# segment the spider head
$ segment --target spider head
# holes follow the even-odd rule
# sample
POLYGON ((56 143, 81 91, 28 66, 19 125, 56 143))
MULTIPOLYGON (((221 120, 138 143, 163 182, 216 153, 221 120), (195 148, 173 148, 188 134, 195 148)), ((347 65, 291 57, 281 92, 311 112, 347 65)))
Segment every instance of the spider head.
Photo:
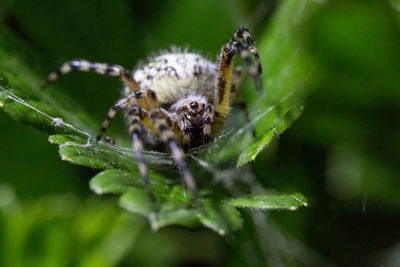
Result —
POLYGON ((190 136, 190 141, 191 146, 197 146, 203 144, 208 137, 205 139, 205 126, 210 123, 209 118, 211 110, 210 107, 212 106, 206 97, 198 95, 189 95, 182 98, 170 107, 169 112, 173 114, 173 116, 175 123, 180 129, 184 135, 190 136))

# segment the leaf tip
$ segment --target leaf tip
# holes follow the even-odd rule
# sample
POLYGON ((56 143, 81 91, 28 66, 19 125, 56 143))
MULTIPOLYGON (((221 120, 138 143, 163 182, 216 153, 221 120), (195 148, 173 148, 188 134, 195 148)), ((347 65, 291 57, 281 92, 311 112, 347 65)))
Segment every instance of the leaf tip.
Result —
POLYGON ((255 161, 256 157, 265 149, 268 147, 272 139, 276 133, 276 127, 274 127, 266 134, 259 140, 255 142, 246 148, 240 155, 238 161, 236 165, 237 168, 242 166, 243 165, 252 161, 255 161))
POLYGON ((153 232, 157 232, 160 228, 160 227, 157 221, 157 214, 156 212, 152 212, 148 217, 152 233, 153 232))
POLYGON ((291 196, 293 198, 302 205, 306 207, 308 206, 308 204, 307 200, 302 194, 298 193, 295 194, 291 196))
POLYGON ((100 186, 96 186, 90 185, 90 189, 94 192, 99 195, 103 194, 103 191, 100 186))

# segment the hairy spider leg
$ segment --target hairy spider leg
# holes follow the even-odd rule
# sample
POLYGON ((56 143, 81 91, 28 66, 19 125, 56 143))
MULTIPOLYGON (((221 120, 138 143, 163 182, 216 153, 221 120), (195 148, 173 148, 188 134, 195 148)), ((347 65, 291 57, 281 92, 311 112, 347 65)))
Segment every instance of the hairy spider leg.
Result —
POLYGON ((234 35, 231 41, 235 41, 238 42, 237 45, 238 52, 241 58, 246 62, 247 66, 247 71, 252 77, 256 86, 256 91, 262 91, 262 83, 261 79, 262 67, 260 57, 258 53, 255 45, 251 38, 250 34, 248 30, 244 28, 240 28, 234 35), (257 68, 253 65, 250 56, 250 52, 254 55, 255 61, 256 59, 257 68))
POLYGON ((262 85, 261 76, 257 69, 252 62, 250 55, 249 50, 241 44, 239 42, 237 45, 238 52, 241 58, 246 62, 247 68, 246 72, 252 77, 256 88, 257 92, 261 92, 262 90, 262 85))
POLYGON ((217 67, 218 74, 217 75, 217 84, 216 89, 214 95, 214 103, 215 111, 220 116, 216 116, 216 121, 220 124, 222 124, 224 119, 229 111, 230 98, 231 88, 231 79, 232 69, 234 61, 234 53, 229 52, 232 50, 231 46, 233 45, 229 42, 223 46, 221 50, 218 58, 217 67))
POLYGON ((216 115, 215 110, 213 105, 209 104, 208 104, 206 108, 206 110, 204 122, 203 134, 204 142, 206 142, 207 143, 211 137, 212 130, 211 126, 214 122, 214 116, 216 115))
MULTIPOLYGON (((114 118, 118 111, 129 106, 131 103, 131 97, 127 97, 118 101, 118 102, 111 107, 107 113, 106 119, 103 121, 100 129, 96 137, 96 140, 99 141, 102 137, 104 133, 109 126, 113 118, 114 118)), ((109 137, 105 137, 105 141, 106 141, 113 144, 115 143, 115 140, 109 137)))
POLYGON ((50 73, 46 79, 42 84, 42 87, 46 87, 50 83, 60 78, 60 76, 64 75, 74 70, 82 71, 87 72, 92 72, 103 75, 118 77, 120 77, 126 86, 130 88, 132 92, 134 92, 140 89, 139 85, 134 79, 131 73, 127 71, 122 67, 118 65, 112 65, 104 63, 96 63, 90 62, 86 60, 70 60, 72 61, 65 62, 57 71, 50 73))
POLYGON ((246 41, 251 53, 253 53, 257 63, 258 69, 258 73, 253 70, 256 83, 262 71, 261 62, 256 47, 251 39, 249 31, 241 27, 234 35, 232 39, 230 40, 222 47, 218 57, 217 66, 217 89, 215 92, 214 99, 215 113, 219 116, 214 116, 220 125, 228 113, 230 104, 230 100, 232 81, 232 74, 233 70, 234 56, 239 53, 240 56, 243 57, 247 64, 252 65, 248 53, 242 52, 246 50, 243 45, 244 41, 246 41))
MULTIPOLYGON (((158 100, 157 100, 154 92, 150 90, 138 90, 124 98, 119 100, 118 102, 109 109, 106 119, 103 122, 100 130, 97 135, 97 140, 100 140, 103 135, 113 119, 119 110, 124 109, 137 103, 138 104, 145 109, 149 110, 159 106, 158 100)), ((151 129, 153 130, 152 124, 147 121, 149 120, 143 117, 143 123, 151 129)))
MULTIPOLYGON (((179 132, 179 130, 177 129, 181 128, 182 130, 182 135, 177 134, 178 138, 181 138, 183 146, 188 149, 191 139, 189 132, 189 119, 187 116, 187 114, 182 114, 180 120, 178 127, 174 127, 174 129, 178 130, 178 134, 179 132)), ((177 132, 176 130, 175 132, 177 132)))
POLYGON ((189 189, 193 197, 196 201, 200 201, 200 196, 198 192, 195 180, 193 176, 188 168, 185 160, 184 159, 184 154, 183 149, 179 146, 175 132, 173 130, 173 126, 170 119, 165 112, 163 112, 161 108, 157 108, 150 111, 149 116, 152 124, 157 131, 160 136, 162 142, 168 145, 174 160, 178 166, 180 170, 186 185, 189 189))
POLYGON ((128 112, 129 131, 133 144, 133 148, 136 153, 136 157, 139 170, 140 174, 142 178, 148 195, 151 201, 155 203, 155 198, 152 190, 151 189, 150 180, 147 172, 147 168, 144 162, 143 151, 144 148, 142 140, 142 128, 141 121, 143 118, 143 113, 141 108, 138 102, 137 102, 132 105, 128 112))
POLYGON ((143 143, 141 139, 142 131, 141 121, 142 121, 144 117, 144 113, 143 113, 139 103, 140 98, 141 99, 153 94, 148 90, 141 90, 133 93, 129 95, 125 98, 119 100, 116 104, 112 106, 108 112, 106 119, 103 121, 102 126, 97 136, 97 140, 100 140, 102 136, 117 113, 119 111, 123 109, 128 109, 127 115, 129 124, 129 133, 131 137, 133 144, 133 148, 136 154, 138 168, 148 195, 152 202, 155 202, 155 198, 151 188, 150 182, 147 171, 147 168, 144 162, 143 151, 143 143))
POLYGON ((261 74, 262 72, 262 66, 259 54, 255 45, 251 38, 251 36, 249 30, 245 28, 241 28, 236 32, 235 33, 233 39, 236 40, 242 40, 244 39, 247 43, 250 49, 250 52, 253 54, 257 64, 258 73, 261 74))

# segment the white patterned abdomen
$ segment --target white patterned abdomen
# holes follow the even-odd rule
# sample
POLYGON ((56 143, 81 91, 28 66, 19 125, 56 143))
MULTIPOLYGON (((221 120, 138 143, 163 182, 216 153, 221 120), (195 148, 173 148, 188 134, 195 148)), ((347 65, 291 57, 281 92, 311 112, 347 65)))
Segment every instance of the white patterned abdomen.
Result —
POLYGON ((182 97, 193 93, 205 96, 212 102, 214 97, 215 80, 216 74, 215 65, 204 58, 200 55, 193 53, 169 53, 150 59, 147 63, 142 65, 134 71, 134 78, 139 84, 141 89, 150 89, 155 91, 159 101, 163 104, 171 103, 175 102, 182 97))

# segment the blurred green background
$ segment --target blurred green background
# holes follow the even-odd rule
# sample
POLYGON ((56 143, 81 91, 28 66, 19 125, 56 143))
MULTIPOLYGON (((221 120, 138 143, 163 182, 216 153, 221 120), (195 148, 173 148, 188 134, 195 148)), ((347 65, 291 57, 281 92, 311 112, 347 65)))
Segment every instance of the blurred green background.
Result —
MULTIPOLYGON (((80 57, 94 61, 115 63, 131 68, 151 52, 177 45, 187 45, 213 59, 220 47, 238 26, 244 25, 250 28, 264 62, 268 62, 263 77, 265 87, 280 80, 269 79, 287 71, 289 66, 278 64, 285 58, 296 55, 311 68, 305 72, 289 70, 293 86, 303 86, 306 97, 302 116, 249 166, 265 188, 300 191, 309 199, 309 206, 294 212, 246 212, 244 229, 226 237, 221 237, 206 229, 189 230, 177 227, 169 227, 152 234, 145 220, 120 209, 114 197, 99 197, 90 192, 87 184, 94 171, 60 161, 56 147, 49 144, 45 134, 16 122, 0 111, 0 266, 222 266, 400 266, 400 14, 400 1, 327 1, 247 1, 243 0, 163 1, 95 1, 3 0, 0 5, 1 28, 11 32, 33 52, 24 58, 31 69, 43 77, 66 60, 80 57), (277 36, 283 36, 292 41, 287 44, 296 54, 283 54, 277 36)), ((120 83, 113 79, 75 72, 59 81, 59 86, 74 102, 100 123, 110 102, 119 97, 120 83)), ((121 134, 122 120, 109 134, 121 134)))

